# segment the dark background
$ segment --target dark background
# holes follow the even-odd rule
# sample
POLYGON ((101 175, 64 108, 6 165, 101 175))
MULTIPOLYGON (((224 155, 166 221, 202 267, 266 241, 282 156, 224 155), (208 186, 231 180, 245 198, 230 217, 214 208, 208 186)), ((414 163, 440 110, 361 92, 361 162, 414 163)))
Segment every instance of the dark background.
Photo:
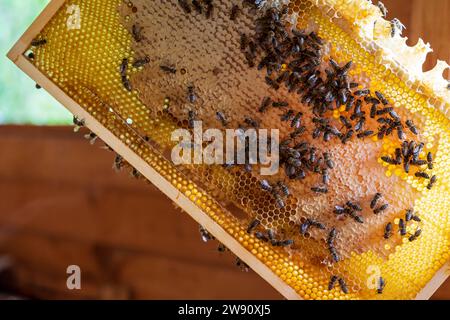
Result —
MULTIPOLYGON (((253 272, 243 273, 235 267, 231 256, 217 252, 215 245, 201 243, 197 224, 153 187, 144 182, 132 180, 127 172, 116 174, 111 170, 113 155, 99 148, 100 144, 91 147, 80 134, 74 134, 70 127, 0 126, 0 290, 8 296, 15 294, 20 296, 45 299, 100 298, 197 299, 281 299, 280 295, 253 272), (82 291, 70 291, 66 289, 66 267, 73 263, 82 268, 82 291)), ((436 51, 428 56, 425 71, 434 66, 437 58, 450 62, 450 0, 385 0, 390 19, 397 17, 408 27, 406 31, 410 45, 416 44, 419 34, 436 51)), ((434 295, 434 299, 450 299, 450 281, 434 295)))

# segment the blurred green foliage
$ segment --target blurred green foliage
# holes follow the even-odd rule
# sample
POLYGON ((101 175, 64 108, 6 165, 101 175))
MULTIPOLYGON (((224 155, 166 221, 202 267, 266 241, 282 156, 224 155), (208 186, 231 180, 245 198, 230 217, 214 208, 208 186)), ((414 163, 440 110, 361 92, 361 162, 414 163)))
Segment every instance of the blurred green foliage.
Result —
POLYGON ((0 102, 0 124, 21 124, 52 125, 71 124, 71 116, 67 110, 46 92, 43 90, 36 90, 34 82, 5 57, 8 51, 47 4, 50 0, 0 0, 0 102))

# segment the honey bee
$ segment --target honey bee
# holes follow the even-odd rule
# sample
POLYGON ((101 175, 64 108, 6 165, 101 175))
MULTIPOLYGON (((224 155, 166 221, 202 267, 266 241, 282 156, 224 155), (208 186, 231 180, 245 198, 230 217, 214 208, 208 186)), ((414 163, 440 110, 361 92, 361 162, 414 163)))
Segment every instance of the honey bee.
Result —
POLYGON ((267 232, 268 239, 271 241, 274 241, 275 237, 274 233, 272 229, 268 229, 267 232))
POLYGON ((341 206, 337 205, 336 204, 334 211, 335 214, 340 215, 344 214, 348 212, 348 209, 345 208, 341 206))
POLYGON ((387 130, 387 126, 384 126, 380 127, 378 132, 377 135, 378 139, 381 140, 383 139, 385 135, 387 130))
POLYGON ((419 171, 415 173, 415 176, 421 178, 430 179, 430 176, 425 172, 424 172, 419 171))
POLYGON ((358 139, 359 138, 364 138, 370 136, 374 134, 374 131, 370 130, 367 130, 365 131, 357 134, 358 139))
POLYGON ((377 111, 377 106, 378 105, 374 104, 371 106, 370 113, 370 118, 373 118, 371 119, 375 118, 377 111))
POLYGON ((280 117, 281 121, 289 121, 294 115, 294 111, 290 109, 287 111, 280 117))
POLYGON ((226 127, 227 125, 227 121, 224 114, 222 112, 218 111, 216 113, 216 117, 218 120, 222 125, 222 126, 226 127))
POLYGON ((260 225, 260 221, 256 219, 252 221, 251 221, 247 229, 247 233, 251 234, 250 233, 259 225, 260 225))
POLYGON ((39 47, 44 45, 47 44, 47 40, 45 39, 33 39, 31 42, 31 46, 35 47, 39 47))
POLYGON ((274 244, 277 246, 286 247, 291 245, 295 243, 294 242, 292 239, 289 239, 287 240, 278 241, 274 244))
POLYGON ((312 139, 316 139, 322 134, 322 130, 320 128, 316 128, 313 132, 312 137, 314 138, 312 139))
POLYGON ((427 155, 428 169, 432 170, 433 168, 433 154, 430 152, 428 152, 427 155))
POLYGON ((332 246, 330 246, 329 249, 331 255, 334 262, 338 262, 340 261, 340 257, 338 253, 337 252, 336 248, 332 246))
POLYGON ((135 24, 132 27, 132 33, 133 37, 136 42, 141 42, 143 38, 142 33, 142 28, 139 26, 135 24))
POLYGON ((392 110, 393 112, 393 108, 391 107, 387 107, 377 110, 376 114, 378 115, 382 115, 389 114, 392 110))
POLYGON ((284 108, 289 106, 289 103, 285 101, 275 101, 272 103, 272 107, 277 108, 284 108))
POLYGON ((350 211, 349 214, 356 222, 360 223, 364 223, 364 220, 362 216, 358 215, 353 211, 350 211))
POLYGON ((256 238, 265 242, 267 242, 270 240, 261 232, 256 232, 255 235, 256 238))
POLYGON ((381 92, 377 91, 375 91, 375 94, 379 100, 380 100, 383 105, 388 105, 389 103, 389 102, 384 96, 381 92))
POLYGON ((289 189, 282 181, 278 181, 277 184, 278 188, 281 190, 283 195, 287 197, 291 194, 290 193, 289 189))
POLYGON ((124 160, 123 157, 118 154, 116 154, 113 164, 113 168, 115 171, 119 171, 123 168, 124 164, 124 160))
POLYGON ((138 179, 141 178, 142 175, 141 174, 137 169, 133 168, 132 169, 130 175, 134 178, 138 179))
POLYGON ((391 237, 392 233, 392 223, 390 222, 386 224, 384 231, 384 237, 385 239, 389 239, 391 237))
POLYGON ((411 120, 407 120, 406 123, 407 126, 411 132, 415 135, 419 134, 418 133, 418 131, 414 124, 411 120))
POLYGON ((206 243, 214 238, 203 226, 199 225, 199 230, 201 237, 202 241, 206 243))
POLYGON ((398 138, 401 140, 405 140, 406 138, 406 136, 401 126, 398 126, 397 129, 398 138))
POLYGON ((240 48, 243 52, 247 47, 248 43, 248 38, 246 34, 244 33, 242 33, 240 37, 240 48))
POLYGON ((330 231, 327 238, 327 244, 329 247, 334 245, 334 242, 337 236, 337 230, 333 227, 330 231))
POLYGON ((322 172, 322 182, 325 184, 329 184, 330 178, 329 173, 327 169, 323 169, 322 172))
POLYGON ((378 294, 382 294, 386 284, 385 280, 380 276, 378 280, 377 292, 378 294))
POLYGON ((381 160, 389 164, 395 165, 399 164, 396 159, 394 159, 388 156, 383 156, 382 155, 381 160))
POLYGON ((306 131, 306 127, 305 126, 301 126, 295 129, 295 131, 290 134, 290 137, 294 139, 295 138, 299 136, 305 132, 306 131))
POLYGON ((406 234, 406 225, 404 220, 402 219, 400 219, 399 222, 399 231, 401 235, 401 236, 405 236, 406 234))
POLYGON ((355 95, 359 97, 362 97, 366 96, 370 94, 370 90, 368 89, 361 89, 363 90, 358 90, 354 92, 355 95))
POLYGON ((280 87, 278 83, 270 78, 271 77, 266 76, 265 78, 265 82, 271 87, 275 90, 278 90, 280 87))
POLYGON ((203 8, 198 0, 192 0, 192 4, 194 8, 198 14, 202 14, 203 10, 203 8))
POLYGON ((275 81, 278 83, 280 83, 284 82, 288 80, 290 76, 290 72, 289 71, 285 71, 283 72, 277 77, 275 81))
POLYGON ((330 278, 330 280, 328 285, 328 289, 329 291, 333 289, 338 281, 338 276, 334 275, 330 278))
POLYGON ((374 196, 370 203, 370 208, 373 209, 375 208, 376 204, 378 201, 382 196, 382 194, 377 192, 374 196))
POLYGON ((384 4, 380 1, 378 1, 377 5, 381 12, 384 18, 387 16, 388 11, 384 4))
POLYGON ((191 8, 186 0, 178 0, 178 3, 183 10, 186 14, 190 14, 191 12, 191 8))
POLYGON ((177 70, 175 67, 171 66, 164 65, 160 65, 160 68, 163 72, 172 74, 176 74, 177 70))
POLYGON ((189 103, 194 104, 197 100, 197 96, 195 92, 195 89, 193 85, 189 85, 187 89, 187 99, 189 103))
POLYGON ((248 125, 254 128, 259 128, 259 123, 255 120, 249 117, 245 117, 244 122, 248 125))
POLYGON ((213 17, 214 13, 214 7, 212 1, 213 0, 205 0, 205 2, 207 6, 207 8, 205 14, 206 18, 209 19, 213 17))
POLYGON ((395 159, 396 163, 400 164, 402 161, 402 152, 401 148, 396 148, 395 151, 395 159))
POLYGON ((127 91, 132 91, 132 87, 130 82, 128 78, 126 77, 128 76, 122 76, 122 83, 124 87, 127 91))
POLYGON ((148 64, 149 62, 150 64, 150 59, 147 55, 146 57, 139 59, 135 60, 132 65, 135 68, 140 68, 148 64))
POLYGON ((366 96, 365 98, 364 96, 364 101, 369 104, 371 104, 377 106, 381 103, 380 102, 377 98, 370 96, 366 96))
POLYGON ((409 237, 408 240, 411 242, 415 240, 421 235, 422 231, 421 229, 417 229, 414 234, 409 237))
POLYGON ((191 129, 194 128, 194 123, 196 119, 195 120, 196 116, 196 115, 195 111, 191 110, 188 113, 188 124, 191 129))
POLYGON ((122 77, 126 77, 128 68, 128 59, 126 58, 125 57, 122 61, 121 65, 120 66, 120 74, 122 77))
POLYGON ((405 221, 407 222, 411 220, 412 220, 413 214, 413 209, 407 209, 405 215, 405 221))
POLYGON ((410 167, 410 162, 406 161, 405 161, 403 165, 404 169, 405 172, 408 173, 409 173, 410 167))
POLYGON ((272 99, 271 98, 266 96, 267 97, 264 97, 262 101, 258 111, 262 113, 264 113, 269 107, 272 101, 272 99))
POLYGON ((373 210, 374 215, 375 214, 378 214, 386 210, 389 206, 390 205, 386 203, 377 208, 373 210))
POLYGON ((351 123, 349 121, 345 116, 341 115, 339 118, 340 122, 348 129, 351 129, 352 127, 351 123))
POLYGON ((346 205, 349 207, 354 210, 358 211, 362 211, 362 209, 360 205, 356 203, 350 202, 352 201, 348 201, 347 200, 346 205))
POLYGON ((328 188, 325 186, 314 186, 316 187, 312 187, 311 190, 316 193, 324 193, 322 194, 328 193, 328 188))
POLYGON ((331 158, 330 154, 326 152, 324 152, 323 155, 325 163, 329 169, 333 169, 335 166, 335 164, 331 158))
POLYGON ((416 166, 420 166, 427 165, 427 161, 422 159, 418 159, 414 160, 414 159, 410 161, 410 164, 416 166))
POLYGON ((352 96, 350 96, 347 101, 345 110, 348 112, 349 111, 352 109, 354 101, 355 101, 355 98, 352 96))
POLYGON ((437 179, 436 175, 433 175, 430 180, 427 186, 427 189, 430 190, 431 190, 431 189, 434 185, 436 183, 437 179))
POLYGON ((300 169, 299 169, 295 175, 294 178, 300 180, 302 180, 306 178, 306 174, 304 170, 300 169))
POLYGON ((85 126, 85 121, 82 119, 77 118, 79 117, 73 116, 73 123, 75 127, 74 128, 74 132, 78 132, 80 129, 81 128, 85 126))
POLYGON ((395 37, 396 34, 402 35, 403 30, 407 28, 401 23, 399 19, 395 18, 391 21, 391 37, 395 37))
POLYGON ((87 140, 89 140, 91 145, 94 145, 96 141, 98 138, 98 137, 95 133, 91 132, 87 134, 83 137, 87 140))
POLYGON ((300 127, 301 122, 301 118, 303 115, 303 113, 302 112, 298 112, 293 118, 291 122, 291 126, 292 128, 296 128, 300 127))
POLYGON ((349 294, 347 293, 349 292, 345 281, 341 276, 338 281, 341 289, 345 294, 349 294))
POLYGON ((307 232, 310 226, 309 219, 307 220, 303 223, 300 226, 300 233, 301 235, 305 235, 307 232))
POLYGON ((343 136, 341 140, 343 144, 345 144, 350 140, 354 133, 355 132, 351 129, 352 130, 347 131, 347 133, 343 136))
POLYGON ((307 223, 311 226, 313 226, 319 229, 324 230, 326 229, 325 225, 322 223, 318 221, 311 219, 307 219, 307 223))
POLYGON ((238 5, 233 5, 232 9, 231 10, 230 16, 230 20, 235 21, 238 16, 240 12, 240 9, 238 5))
POLYGON ((283 209, 285 207, 285 203, 282 198, 278 193, 276 193, 274 194, 277 206, 281 209, 283 209))

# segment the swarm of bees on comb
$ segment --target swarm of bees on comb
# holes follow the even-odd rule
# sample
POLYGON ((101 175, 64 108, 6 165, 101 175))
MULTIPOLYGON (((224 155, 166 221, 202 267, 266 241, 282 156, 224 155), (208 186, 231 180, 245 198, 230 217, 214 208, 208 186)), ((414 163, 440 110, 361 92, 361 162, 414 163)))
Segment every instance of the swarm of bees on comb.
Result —
MULTIPOLYGON (((254 114, 242 115, 238 128, 263 128, 261 119, 270 114, 277 114, 279 127, 288 131, 280 140, 280 164, 283 172, 273 178, 259 176, 251 163, 240 165, 230 163, 224 164, 223 168, 231 172, 242 171, 257 177, 260 191, 272 199, 274 205, 281 210, 287 207, 293 197, 302 197, 292 185, 304 184, 308 192, 319 198, 333 193, 333 172, 343 163, 327 149, 327 145, 340 145, 342 149, 355 141, 392 139, 396 147, 384 151, 378 158, 386 164, 426 182, 426 189, 431 190, 439 179, 433 172, 435 159, 434 151, 428 150, 426 142, 420 141, 421 129, 414 121, 399 114, 383 92, 371 90, 366 84, 350 74, 355 65, 353 61, 336 62, 329 54, 327 41, 321 38, 314 28, 298 29, 289 22, 290 8, 275 1, 234 1, 228 9, 228 23, 236 23, 244 16, 253 15, 253 33, 241 33, 238 38, 233 39, 242 52, 240 57, 247 67, 261 73, 268 90, 268 94, 258 101, 254 101, 254 114), (292 104, 292 100, 275 98, 270 93, 284 90, 298 101, 298 106, 292 104)), ((247 234, 252 235, 263 242, 291 253, 301 249, 297 246, 298 239, 309 239, 313 233, 324 239, 327 255, 323 268, 346 260, 339 248, 346 245, 341 243, 339 223, 334 224, 328 219, 322 220, 320 214, 314 214, 297 222, 288 233, 269 227, 258 217, 252 216, 243 221, 247 234)), ((361 225, 369 224, 370 216, 382 216, 393 207, 382 190, 373 193, 368 201, 351 197, 341 202, 333 203, 333 215, 337 222, 345 221, 361 225)), ((193 129, 196 120, 203 120, 200 107, 204 92, 198 84, 191 82, 183 87, 183 97, 165 96, 162 111, 193 129), (172 112, 173 102, 182 98, 191 107, 183 119, 172 112)), ((421 237, 423 225, 419 214, 411 207, 405 207, 393 220, 391 215, 384 222, 380 242, 396 237, 401 241, 413 242, 421 237), (409 228, 410 223, 417 227, 409 228)), ((215 18, 219 1, 209 0, 177 0, 178 10, 187 16, 194 15, 209 19, 215 18)), ((156 63, 150 53, 131 59, 124 57, 117 68, 124 89, 129 92, 135 90, 129 75, 130 68, 141 69, 156 63)), ((170 61, 157 66, 162 77, 179 77, 186 75, 187 70, 170 61)), ((353 289, 347 285, 346 274, 330 274, 328 290, 338 288, 345 295, 353 289)), ((231 128, 232 121, 224 110, 218 108, 214 110, 216 124, 223 128, 231 128)), ((141 43, 145 38, 144 27, 135 22, 131 28, 130 33, 135 43, 141 43)), ((404 26, 397 18, 391 21, 392 37, 402 33, 404 26)), ((116 171, 128 167, 126 161, 117 154, 113 166, 116 171)), ((201 239, 206 242, 216 240, 204 227, 200 226, 201 239)), ((374 290, 378 294, 382 294, 387 282, 381 275, 374 290)), ((85 125, 84 120, 74 117, 74 123, 76 132, 85 125)), ((87 133, 85 137, 93 145, 99 138, 93 133, 87 133)), ((31 45, 36 47, 45 46, 47 41, 43 39, 35 39, 31 45)), ((236 265, 245 272, 250 268, 237 257, 236 265)), ((380 1, 378 6, 383 16, 387 16, 387 10, 380 1)), ((130 167, 132 177, 142 177, 136 169, 130 167)), ((224 245, 219 244, 218 252, 230 252, 224 245)), ((223 71, 216 67, 212 72, 218 76, 223 71)), ((145 136, 144 141, 152 140, 145 136)), ((31 52, 29 58, 34 58, 31 52)))

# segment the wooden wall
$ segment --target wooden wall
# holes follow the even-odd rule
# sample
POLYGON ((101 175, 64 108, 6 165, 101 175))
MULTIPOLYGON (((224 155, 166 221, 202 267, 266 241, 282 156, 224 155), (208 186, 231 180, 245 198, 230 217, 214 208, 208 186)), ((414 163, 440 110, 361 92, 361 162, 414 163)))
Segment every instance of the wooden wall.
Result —
MULTIPOLYGON (((253 272, 245 273, 237 269, 230 255, 218 253, 214 245, 201 242, 196 224, 153 187, 142 181, 133 180, 127 173, 115 173, 111 170, 113 155, 99 148, 100 144, 91 147, 80 135, 74 135, 71 128, 51 127, 23 127, 8 126, 0 128, 0 288, 15 290, 26 296, 41 298, 99 298, 198 299, 202 298, 235 299, 281 299, 280 295, 253 272), (73 263, 82 268, 82 291, 70 291, 66 289, 66 267, 73 263)), ((433 66, 436 58, 450 61, 449 29, 450 0, 384 0, 390 10, 390 18, 397 17, 408 26, 407 33, 410 37, 410 44, 415 44, 419 35, 431 43, 435 51, 427 62, 426 70, 433 66)), ((436 299, 450 299, 450 281, 435 294, 436 299)))

